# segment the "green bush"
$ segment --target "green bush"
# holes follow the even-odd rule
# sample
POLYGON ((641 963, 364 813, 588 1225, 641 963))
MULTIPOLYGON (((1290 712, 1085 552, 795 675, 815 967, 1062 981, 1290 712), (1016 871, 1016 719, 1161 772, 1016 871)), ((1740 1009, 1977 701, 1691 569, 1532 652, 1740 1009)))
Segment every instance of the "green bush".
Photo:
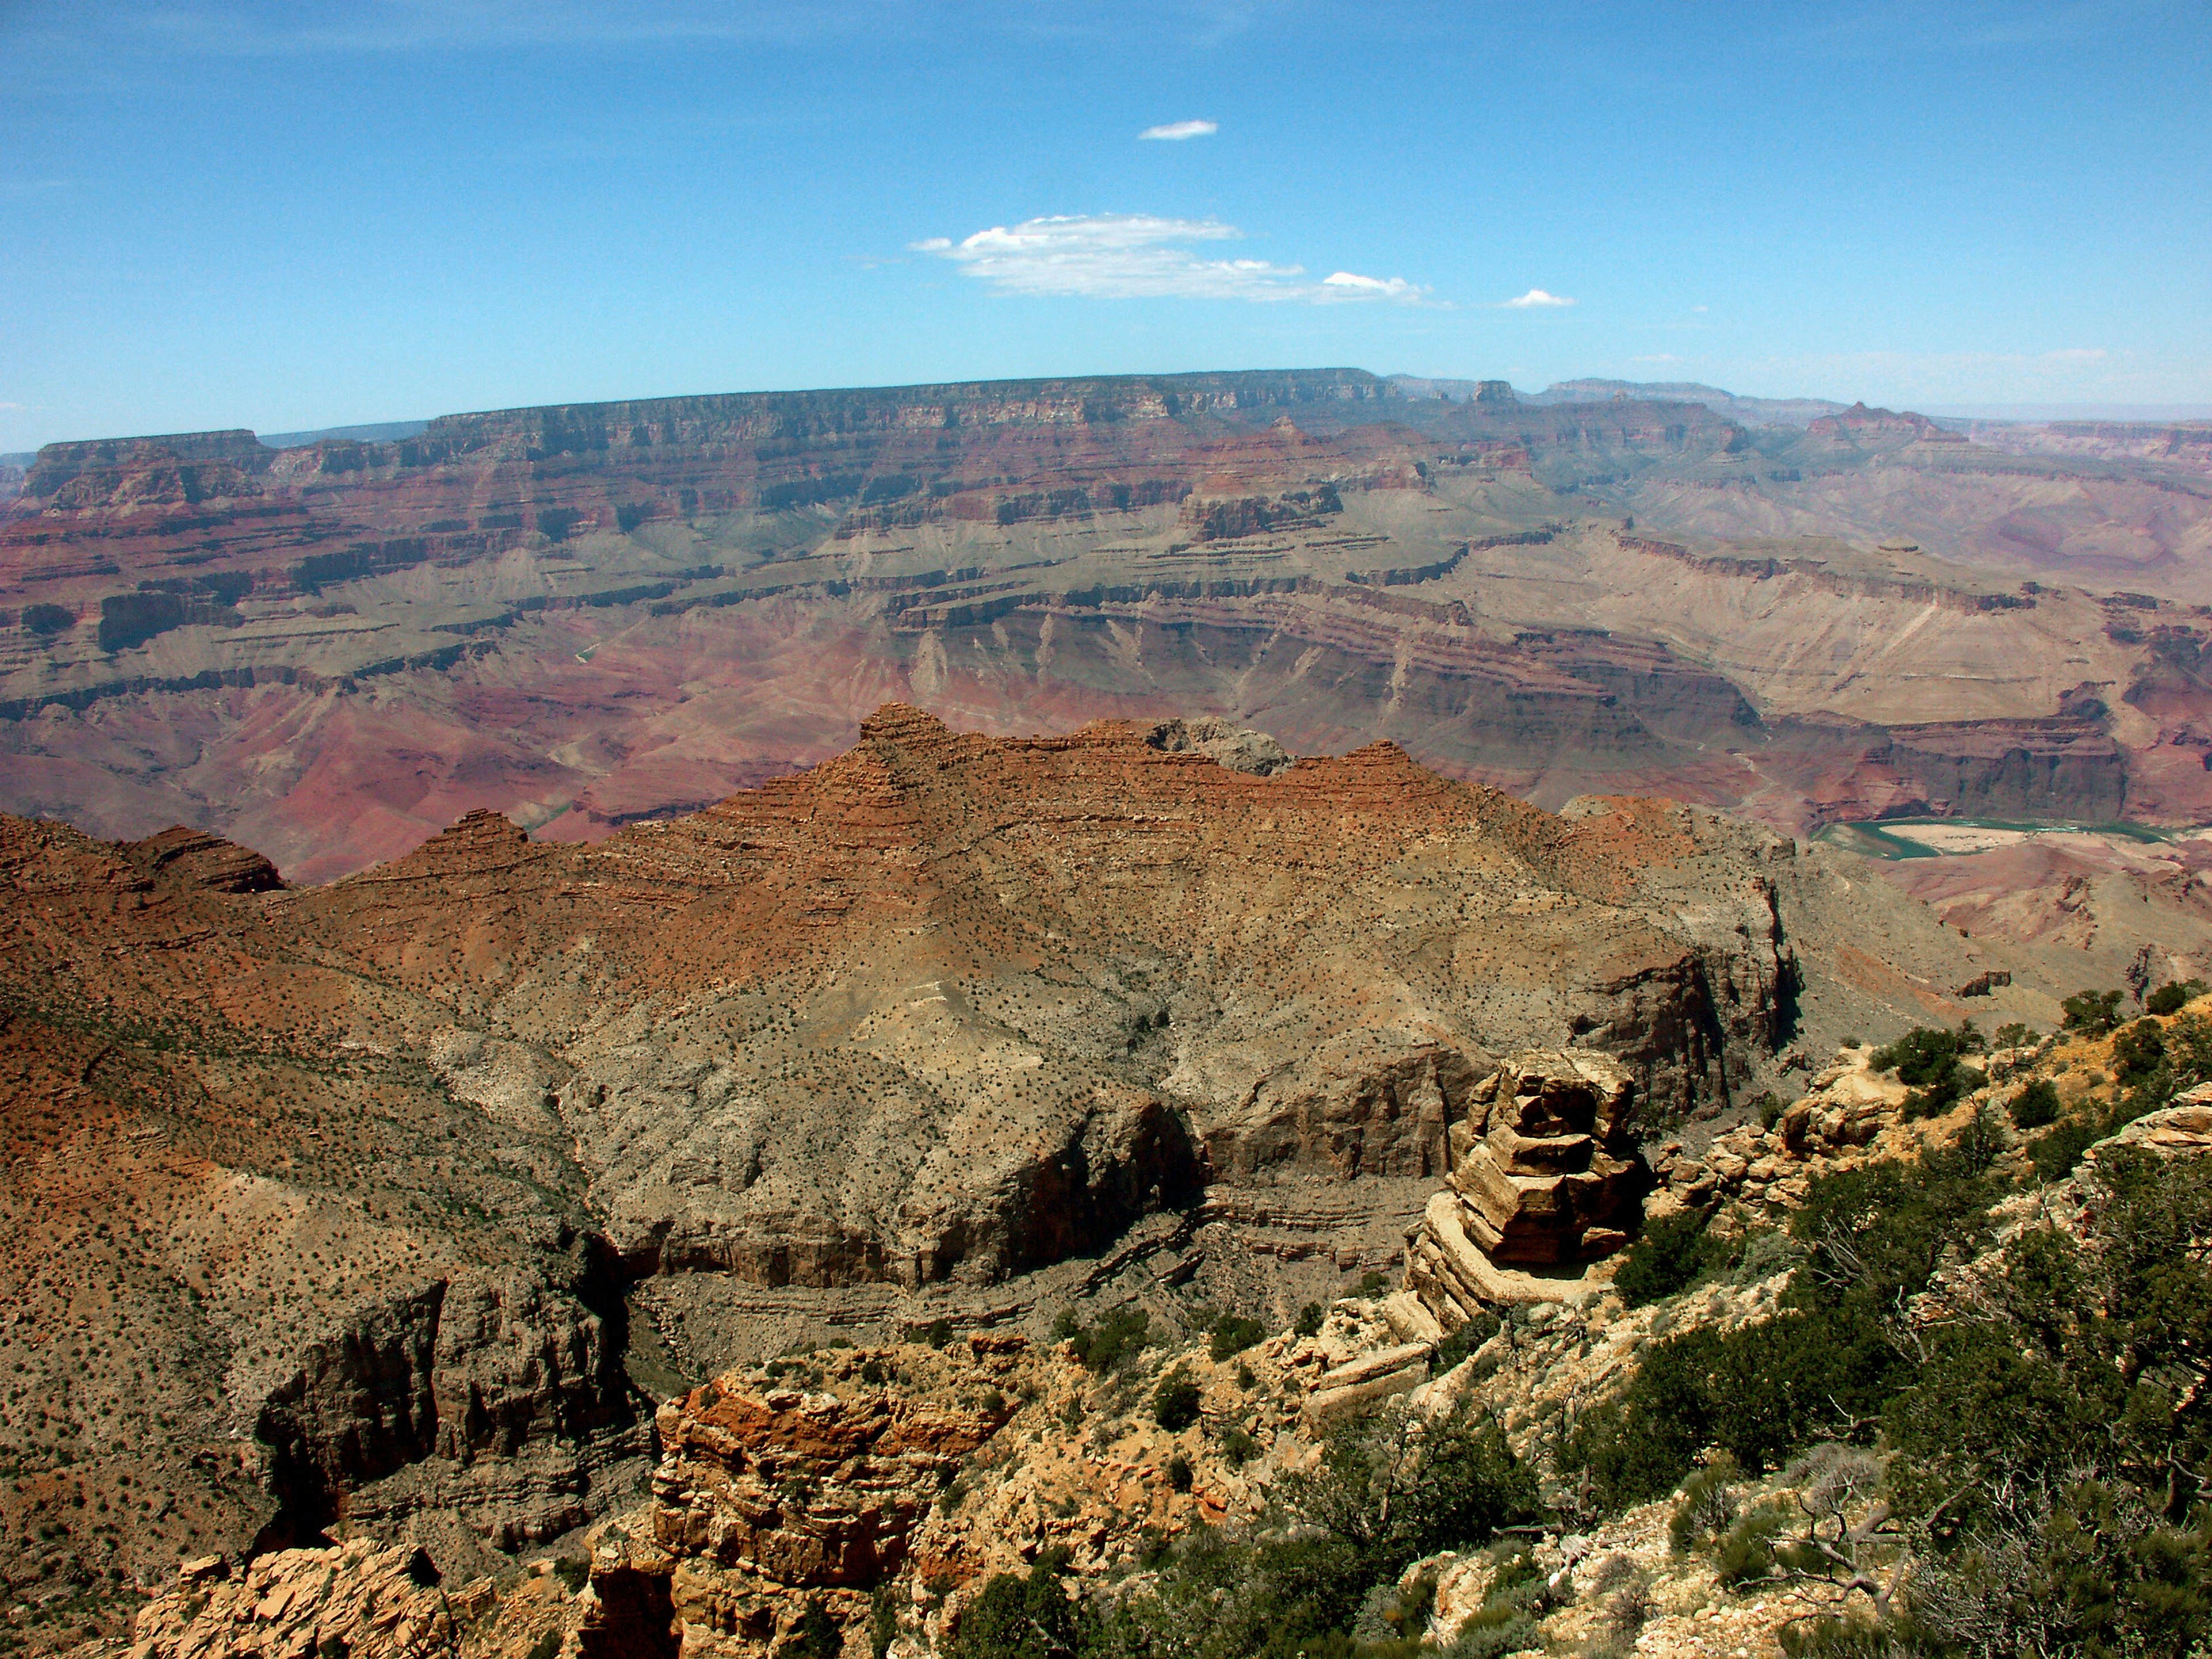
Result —
POLYGON ((1052 1330, 1055 1339, 1071 1341, 1079 1360, 1095 1373, 1103 1375, 1134 1360, 1148 1344, 1150 1319, 1145 1310, 1125 1306, 1108 1310, 1091 1328, 1082 1326, 1072 1310, 1063 1311, 1052 1330))
POLYGON ((1177 1433, 1197 1421, 1200 1413, 1200 1391, 1196 1383, 1177 1371, 1163 1379, 1154 1392, 1152 1405, 1154 1419, 1161 1428, 1177 1433))
POLYGON ((1720 1540, 1715 1553, 1716 1577, 1731 1589, 1770 1575, 1776 1565, 1775 1538, 1788 1525, 1789 1513, 1777 1504, 1763 1504, 1739 1518, 1720 1540))
POLYGON ((1638 1238, 1625 1251, 1613 1284, 1630 1308, 1648 1304, 1679 1292, 1692 1283, 1706 1266, 1705 1231, 1709 1216, 1705 1211, 1686 1209, 1648 1223, 1638 1238))
POLYGON ((2178 1013, 2189 1001, 2205 994, 2207 987, 2202 980, 2193 978, 2181 981, 2169 981, 2150 993, 2144 1003, 2146 1012, 2152 1015, 2165 1016, 2178 1013))
POLYGON ((779 1659, 840 1659, 843 1648, 842 1632, 836 1620, 828 1613, 819 1601, 810 1598, 789 1636, 776 1651, 779 1659))
POLYGON ((2054 1085, 2048 1079, 2038 1079, 2014 1099, 2008 1110, 2014 1126, 2023 1130, 2042 1127, 2056 1121, 2062 1113, 2062 1103, 2054 1085))
POLYGON ((1982 1048, 1982 1040, 1969 1019, 1955 1033, 1934 1028, 1916 1028, 1873 1055, 1870 1062, 1876 1071, 1895 1071, 1899 1080, 1912 1090, 1904 1106, 1907 1118, 1936 1115, 1948 1110, 1962 1096, 1984 1081, 1983 1074, 1961 1064, 1960 1055, 1982 1048))
POLYGON ((1065 1551, 1054 1551, 1040 1559, 1024 1578, 1004 1572, 994 1576, 963 1615, 947 1651, 951 1659, 1036 1659, 1055 1653, 1079 1655, 1097 1650, 1097 1622, 1085 1604, 1071 1597, 1061 1581, 1066 1562, 1065 1551))
POLYGON ((1737 1519, 1739 1510, 1733 1487, 1741 1473, 1732 1458, 1723 1453, 1711 1465, 1691 1474, 1681 1484, 1680 1498, 1669 1519, 1669 1539, 1671 1552, 1679 1556, 1725 1534, 1737 1519))
POLYGON ((1309 1303, 1301 1309, 1294 1325, 1295 1334, 1303 1338, 1310 1338, 1318 1334, 1325 1317, 1325 1310, 1317 1303, 1309 1303))
POLYGON ((1222 1363, 1258 1343, 1267 1335, 1264 1328, 1255 1320, 1232 1315, 1224 1315, 1214 1322, 1210 1334, 1209 1355, 1215 1363, 1222 1363))
POLYGON ((1438 1376, 1457 1366, 1502 1328, 1503 1320, 1487 1309, 1480 1309, 1471 1319, 1443 1337, 1432 1357, 1431 1370, 1438 1376))
POLYGON ((2029 1144, 2027 1152, 2039 1177, 2046 1182, 2062 1179, 2077 1165, 2083 1152, 2100 1137, 2097 1125, 2077 1117, 2062 1122, 2029 1144))
POLYGON ((2118 1019, 2118 1009, 2124 994, 2117 989, 2100 992, 2081 992, 2068 997, 2062 1002, 2062 1028, 2089 1037, 2101 1036, 2112 1029, 2118 1019))
POLYGON ((2150 1078, 2166 1060, 2165 1032, 2158 1021, 2145 1017, 2119 1032, 2113 1040, 2114 1080, 2123 1087, 2134 1086, 2150 1078))
POLYGON ((1888 1161, 1820 1178, 1790 1222, 1790 1236, 1806 1254, 1774 1318, 1724 1333, 1706 1327, 1653 1344, 1622 1393, 1583 1413, 1564 1438, 1558 1456, 1562 1469, 1588 1474, 1593 1494, 1607 1510, 1656 1498, 1674 1489, 1706 1446, 1719 1446, 1750 1472, 1772 1468, 1807 1442, 1871 1422, 1899 1384, 1906 1364, 1890 1339, 1889 1316, 1894 1304, 1917 1293, 1951 1250, 1979 1235, 1980 1215, 1999 1190, 1988 1171, 1993 1148, 1981 1142, 1971 1152, 1932 1153, 1914 1166, 1888 1161))

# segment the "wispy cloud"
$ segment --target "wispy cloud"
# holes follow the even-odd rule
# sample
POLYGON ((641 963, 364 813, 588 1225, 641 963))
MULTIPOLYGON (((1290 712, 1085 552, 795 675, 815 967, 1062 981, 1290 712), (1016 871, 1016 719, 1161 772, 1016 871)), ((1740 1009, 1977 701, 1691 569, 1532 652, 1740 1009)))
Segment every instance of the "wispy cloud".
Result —
POLYGON ((1006 292, 1035 295, 1073 295, 1098 298, 1186 298, 1317 303, 1374 301, 1419 303, 1425 290, 1401 278, 1380 278, 1340 270, 1318 282, 1308 278, 1303 266, 1255 259, 1212 257, 1192 245, 1238 241, 1244 233, 1219 221, 1175 219, 1143 215, 1051 216, 977 232, 957 243, 941 237, 912 244, 913 251, 951 261, 969 276, 1006 292))
POLYGON ((1500 302, 1501 308, 1528 309, 1571 307, 1578 302, 1575 299, 1553 295, 1540 289, 1533 288, 1524 295, 1500 302))
POLYGON ((1679 363, 1680 358, 1674 354, 1661 353, 1634 356, 1630 361, 1633 363, 1658 366, 1670 366, 1679 363))
POLYGON ((1148 127, 1139 134, 1139 140, 1179 142, 1198 137, 1212 136, 1218 131, 1218 124, 1210 120, 1192 119, 1148 127))

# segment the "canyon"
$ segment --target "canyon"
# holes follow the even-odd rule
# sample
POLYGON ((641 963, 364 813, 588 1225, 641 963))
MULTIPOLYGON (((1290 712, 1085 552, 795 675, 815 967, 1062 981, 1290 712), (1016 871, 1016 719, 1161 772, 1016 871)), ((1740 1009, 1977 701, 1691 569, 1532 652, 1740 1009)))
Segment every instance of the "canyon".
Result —
MULTIPOLYGON (((496 1651, 499 1623, 590 1652, 654 1651, 679 1603, 702 1651, 759 1652, 791 1637, 801 1588, 855 1632, 872 1577, 980 1572, 934 1486, 1086 1398, 1052 1346, 1069 1316, 1137 1309, 1165 1345, 1197 1342, 1224 1310, 1279 1330, 1328 1305, 1321 1334, 1253 1351, 1266 1406, 1224 1365, 1201 1372, 1211 1409, 1304 1456, 1334 1414, 1418 1388, 1448 1331, 1516 1304, 1583 1322, 1644 1218, 1683 1204, 1794 1202, 1801 1161, 1892 1134, 1900 1092, 1827 1055, 1924 1024, 2053 1026, 2075 991, 2212 974, 2201 821, 2212 802, 2207 485, 2186 434, 1972 432, 1893 410, 1472 386, 1327 369, 683 398, 498 412, 276 448, 242 431, 48 446, 0 520, 0 1095, 7 1112, 0 1520, 15 1624, 43 1650, 113 1635, 148 1594, 161 1642, 284 1601, 404 1650, 496 1651), (1863 826, 1908 817, 2014 823, 1942 857, 1894 859, 1863 826), (766 1445, 838 1500, 782 1515, 766 1445), (817 1403, 872 1388, 871 1364, 901 1379, 884 1413, 817 1403), (546 1575, 586 1552, 591 1594, 546 1575)), ((1120 1559, 1132 1540, 1073 1463, 1060 1489, 1006 1488, 1005 1517, 1036 1546, 1120 1559)), ((1259 1487, 1203 1456, 1194 1498, 1121 1482, 1153 1522, 1244 1514, 1259 1487)))
POLYGON ((2186 824, 2212 805, 2204 679, 2212 494, 2185 441, 2051 438, 2015 453, 1919 416, 1852 407, 1665 401, 1573 386, 1536 398, 1320 369, 675 398, 444 416, 404 435, 270 447, 244 431, 51 445, 33 458, 0 532, 0 808, 129 839, 179 823, 259 848, 294 879, 322 880, 403 854, 471 807, 501 811, 542 838, 588 841, 837 754, 877 703, 896 697, 963 726, 1012 736, 1103 718, 1224 717, 1316 754, 1388 738, 1428 766, 1554 807, 1583 793, 1664 793, 1802 834, 1836 821, 1912 812, 2186 824))
MULTIPOLYGON (((1605 1253, 1633 1225, 1644 1139, 1670 1129, 1695 1143, 1741 1118, 1824 1044, 1938 1014, 2055 1022, 2072 957, 1967 939, 1841 857, 1690 806, 1628 797, 1577 799, 1560 814, 1426 770, 1390 744, 1298 759, 1264 736, 1206 720, 1098 721, 1058 738, 993 738, 890 703, 845 755, 690 814, 564 844, 473 811, 403 858, 325 885, 288 885, 267 858, 196 830, 105 843, 56 823, 0 818, 7 1128, 4 1528, 26 1606, 119 1607, 184 1559, 310 1547, 333 1532, 426 1550, 446 1575, 492 1572, 635 1502, 655 1458, 654 1403, 720 1371, 811 1342, 881 1342, 926 1329, 1044 1338, 1063 1310, 1143 1297, 1163 1333, 1193 1328, 1201 1304, 1280 1322, 1364 1273, 1394 1271, 1441 1179, 1480 1161, 1465 1134, 1510 1055, 1575 1048, 1611 1066, 1601 1157, 1616 1185, 1561 1245, 1505 1252, 1510 1267, 1605 1253)), ((1564 1157, 1534 1106, 1496 1116, 1489 1143, 1510 1160, 1564 1157)))

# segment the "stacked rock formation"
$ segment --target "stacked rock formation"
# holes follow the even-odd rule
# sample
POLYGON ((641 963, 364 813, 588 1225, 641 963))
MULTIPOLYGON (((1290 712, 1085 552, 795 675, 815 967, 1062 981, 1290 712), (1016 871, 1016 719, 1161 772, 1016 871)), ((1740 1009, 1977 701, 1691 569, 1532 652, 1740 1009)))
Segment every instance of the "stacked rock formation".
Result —
POLYGON ((1473 1091, 1468 1115, 1449 1130, 1451 1168, 1447 1187, 1431 1198, 1408 1252, 1408 1284, 1443 1325, 1453 1328, 1472 1318, 1479 1304, 1577 1299, 1589 1289, 1571 1269, 1611 1254, 1626 1242, 1650 1176, 1630 1133, 1635 1085, 1618 1061, 1594 1051, 1534 1051, 1512 1056, 1473 1091))

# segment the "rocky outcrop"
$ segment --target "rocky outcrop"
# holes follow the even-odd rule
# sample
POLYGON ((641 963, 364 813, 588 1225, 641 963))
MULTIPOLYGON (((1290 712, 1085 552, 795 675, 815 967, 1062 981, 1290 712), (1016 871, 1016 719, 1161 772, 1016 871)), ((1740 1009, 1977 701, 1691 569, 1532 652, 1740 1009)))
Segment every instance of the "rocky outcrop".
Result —
POLYGON ((350 1659, 440 1659, 460 1653, 459 1632, 429 1558, 418 1549, 382 1547, 364 1539, 335 1547, 289 1549, 264 1553, 240 1570, 218 1556, 184 1563, 173 1586, 151 1600, 135 1620, 131 1659, 312 1659, 316 1656, 346 1655, 350 1659))
POLYGON ((1446 1188, 1433 1196, 1407 1250, 1407 1283, 1439 1324, 1455 1328, 1488 1303, 1577 1299, 1589 1291, 1578 1270, 1626 1243, 1650 1178, 1633 1136, 1634 1084, 1620 1063, 1600 1053, 1570 1051, 1515 1054, 1471 1091, 1467 1115, 1450 1127, 1451 1169, 1446 1188))
POLYGON ((1282 1170, 1324 1170, 1340 1176, 1425 1176, 1442 1174, 1449 1165, 1445 1136, 1477 1085, 1481 1060, 1456 1048, 1424 1043, 1401 1054, 1375 1054, 1372 1042, 1325 1047, 1300 1063, 1263 1076, 1233 1109, 1211 1115, 1205 1135, 1208 1164, 1218 1178, 1238 1180, 1282 1170))
POLYGON ((1199 751, 1231 769, 1256 776, 1271 776, 1291 767, 1294 758, 1270 735, 1237 726, 1234 722, 1213 717, 1172 720, 1157 726, 1146 739, 1152 746, 1169 753, 1199 751))
POLYGON ((1811 1079, 1807 1093, 1784 1108, 1771 1125, 1744 1123, 1714 1139, 1698 1157, 1686 1155, 1680 1141, 1663 1142, 1651 1156, 1668 1204, 1705 1208, 1736 1199, 1757 1205, 1794 1206, 1805 1196, 1815 1173, 1848 1166, 1885 1152, 1900 1152, 1904 1101, 1911 1091, 1893 1077, 1872 1069, 1872 1048, 1846 1048, 1811 1079))
POLYGON ((623 1380, 600 1320, 570 1296, 525 1273, 494 1281, 468 1276, 429 1283, 415 1293, 362 1312, 331 1339, 310 1346, 296 1375, 270 1393, 260 1411, 255 1436, 269 1450, 269 1480, 283 1506, 270 1534, 276 1541, 309 1537, 346 1518, 389 1520, 425 1503, 459 1510, 478 1534, 501 1549, 558 1535, 589 1518, 590 1469, 640 1450, 623 1380), (395 1487, 362 1493, 407 1469, 416 1477, 395 1487))
POLYGON ((750 1388, 732 1378, 708 1384, 664 1405, 658 1418, 663 1459, 654 1480, 653 1536, 666 1547, 728 1566, 742 1564, 781 1584, 796 1587, 870 1585, 903 1565, 915 1526, 965 1462, 1000 1429, 1012 1411, 988 1372, 978 1372, 973 1406, 963 1408, 886 1385, 879 1359, 878 1381, 855 1375, 832 1391, 750 1388))
POLYGON ((184 826, 173 826, 137 845, 154 871, 171 872, 198 885, 222 894, 240 895, 273 891, 285 884, 270 860, 249 848, 184 826))
POLYGON ((1623 1223, 1632 1218, 1648 1179, 1632 1135, 1633 1085, 1617 1063, 1599 1054, 1565 1052, 1516 1054, 1472 1091, 1470 1114, 1453 1127, 1451 1187, 1460 1195, 1469 1233, 1495 1262, 1553 1265, 1596 1260, 1627 1242, 1623 1223))

